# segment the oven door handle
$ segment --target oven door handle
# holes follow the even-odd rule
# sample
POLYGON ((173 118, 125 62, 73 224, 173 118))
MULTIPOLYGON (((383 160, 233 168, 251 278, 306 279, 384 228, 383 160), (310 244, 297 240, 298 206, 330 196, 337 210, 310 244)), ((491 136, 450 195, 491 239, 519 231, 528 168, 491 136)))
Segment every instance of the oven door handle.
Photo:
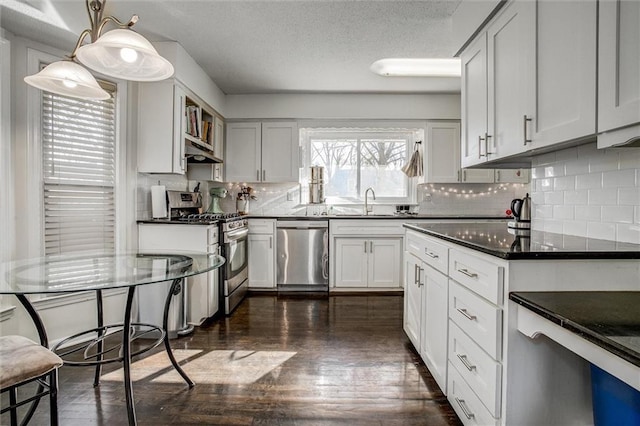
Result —
POLYGON ((225 233, 225 241, 233 241, 238 240, 247 235, 249 231, 248 229, 241 229, 243 230, 232 231, 225 233))

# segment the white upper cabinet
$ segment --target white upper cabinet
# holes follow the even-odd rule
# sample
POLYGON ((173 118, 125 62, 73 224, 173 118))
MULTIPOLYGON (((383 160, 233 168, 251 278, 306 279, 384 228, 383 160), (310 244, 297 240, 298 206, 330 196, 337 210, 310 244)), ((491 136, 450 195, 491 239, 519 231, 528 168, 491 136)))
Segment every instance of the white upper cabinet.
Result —
POLYGON ((439 183, 458 182, 460 177, 460 123, 451 121, 428 121, 424 149, 424 181, 428 183, 439 183))
POLYGON ((171 80, 159 82, 139 84, 138 113, 138 154, 137 163, 139 172, 148 173, 171 173, 184 174, 186 170, 186 161, 184 153, 184 141, 182 137, 185 113, 185 92, 171 80))
POLYGON ((236 123, 227 123, 226 156, 226 162, 225 169, 227 181, 240 182, 257 182, 261 181, 261 153, 262 135, 260 122, 240 122, 236 123))
MULTIPOLYGON (((636 0, 612 0, 599 2, 598 97, 598 132, 605 132, 615 129, 620 129, 618 138, 614 135, 607 140, 604 146, 613 145, 625 142, 628 138, 640 135, 640 80, 640 3, 636 0), (621 129, 632 125, 636 125, 631 129, 621 129)), ((599 147, 601 147, 601 142, 599 137, 599 147)))
POLYGON ((238 122, 227 124, 226 157, 226 180, 238 182, 297 182, 299 173, 298 155, 299 157, 297 122, 238 122))
POLYGON ((488 106, 487 99, 487 43, 486 32, 482 32, 461 55, 462 67, 461 98, 462 106, 461 115, 462 119, 461 140, 461 163, 464 168, 486 161, 486 153, 483 159, 483 154, 486 150, 484 143, 487 130, 487 110, 488 106))
POLYGON ((538 1, 536 37, 537 53, 536 68, 537 72, 534 110, 527 131, 528 137, 533 140, 528 146, 535 148, 572 140, 595 134, 596 128, 596 49, 597 27, 597 4, 595 0, 585 1, 538 1))
POLYGON ((535 3, 528 1, 518 1, 507 4, 487 29, 488 59, 487 67, 488 85, 488 126, 483 155, 488 160, 509 156, 522 151, 525 137, 525 116, 531 117, 532 112, 530 107, 534 89, 535 49, 534 39, 535 3))

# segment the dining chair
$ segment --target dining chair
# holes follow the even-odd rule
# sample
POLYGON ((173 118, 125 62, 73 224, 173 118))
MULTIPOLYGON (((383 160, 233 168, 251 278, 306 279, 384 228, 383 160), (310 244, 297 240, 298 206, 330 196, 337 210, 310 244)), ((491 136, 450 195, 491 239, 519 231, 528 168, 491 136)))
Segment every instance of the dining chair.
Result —
POLYGON ((1 408, 0 414, 10 411, 10 424, 14 426, 18 424, 18 407, 31 403, 33 404, 24 417, 21 424, 28 423, 40 399, 49 394, 50 408, 50 425, 58 425, 57 400, 57 376, 58 368, 63 365, 62 359, 45 347, 25 337, 16 335, 8 336, 0 336, 0 394, 9 392, 9 406, 1 408), (38 387, 34 395, 18 401, 18 388, 32 382, 38 382, 38 387))

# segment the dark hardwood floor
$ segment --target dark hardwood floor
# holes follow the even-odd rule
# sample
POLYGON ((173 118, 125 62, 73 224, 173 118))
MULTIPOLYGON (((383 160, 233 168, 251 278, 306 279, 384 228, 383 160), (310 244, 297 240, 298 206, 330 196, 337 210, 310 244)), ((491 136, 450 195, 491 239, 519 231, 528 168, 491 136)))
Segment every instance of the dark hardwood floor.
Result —
MULTIPOLYGON (((133 371, 137 418, 141 425, 368 425, 460 425, 459 420, 402 331, 402 297, 398 295, 282 296, 254 295, 247 298, 231 317, 214 320, 199 328, 193 334, 171 341, 178 359, 185 359, 184 368, 197 385, 190 390, 170 366, 167 357, 159 348, 135 362, 133 371)), ((63 367, 60 371, 59 412, 61 425, 118 425, 127 423, 120 365, 105 366, 100 387, 92 388, 93 368, 63 367)), ((47 424, 47 403, 43 402, 32 424, 47 424)))

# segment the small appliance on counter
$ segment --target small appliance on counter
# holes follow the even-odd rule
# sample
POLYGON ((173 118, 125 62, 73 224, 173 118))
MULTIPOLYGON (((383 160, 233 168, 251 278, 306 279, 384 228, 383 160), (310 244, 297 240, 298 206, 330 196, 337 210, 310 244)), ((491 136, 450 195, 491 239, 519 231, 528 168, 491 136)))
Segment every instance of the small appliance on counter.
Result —
POLYGON ((311 177, 309 185, 309 204, 320 204, 324 202, 324 167, 320 166, 311 166, 310 169, 311 173, 311 177))
POLYGON ((163 185, 154 185, 150 187, 151 191, 151 198, 152 218, 157 219, 167 218, 168 211, 167 210, 167 196, 166 187, 163 185))
POLYGON ((507 225, 510 228, 529 230, 531 223, 531 199, 527 193, 525 197, 521 199, 516 199, 512 200, 510 210, 516 221, 509 221, 507 225))
POLYGON ((224 198, 228 195, 228 190, 224 188, 216 187, 212 187, 214 188, 210 188, 209 192, 211 199, 209 207, 206 213, 224 213, 220 205, 219 200, 224 198))

